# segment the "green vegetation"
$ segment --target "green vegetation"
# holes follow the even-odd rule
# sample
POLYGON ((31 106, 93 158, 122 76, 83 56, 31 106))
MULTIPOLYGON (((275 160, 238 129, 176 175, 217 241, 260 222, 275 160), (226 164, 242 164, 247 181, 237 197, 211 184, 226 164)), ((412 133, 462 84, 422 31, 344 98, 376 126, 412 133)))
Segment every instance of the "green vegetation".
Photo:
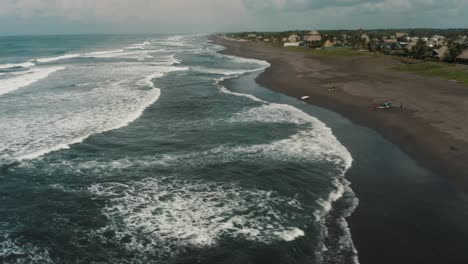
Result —
POLYGON ((421 63, 409 64, 403 64, 396 67, 396 70, 403 71, 412 72, 421 75, 425 76, 436 77, 447 80, 455 80, 463 83, 468 85, 468 67, 460 65, 449 64, 445 63, 433 62, 419 62, 421 63))
POLYGON ((373 53, 359 51, 348 47, 338 47, 322 49, 312 49, 304 47, 287 47, 287 49, 295 51, 300 51, 310 53, 317 55, 334 56, 340 56, 344 57, 355 56, 359 56, 372 54, 373 53))

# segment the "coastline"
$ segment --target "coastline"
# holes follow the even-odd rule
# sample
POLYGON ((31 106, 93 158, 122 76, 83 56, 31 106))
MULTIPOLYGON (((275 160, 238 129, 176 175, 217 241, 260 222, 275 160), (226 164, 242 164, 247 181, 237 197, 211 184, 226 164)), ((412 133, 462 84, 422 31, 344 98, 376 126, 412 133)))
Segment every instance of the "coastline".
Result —
POLYGON ((394 57, 384 56, 375 58, 367 56, 351 57, 326 57, 278 48, 263 44, 235 41, 211 37, 213 42, 227 48, 219 53, 269 61, 272 65, 256 78, 257 83, 272 90, 297 98, 304 96, 311 96, 306 102, 337 112, 358 124, 373 129, 398 146, 422 166, 440 175, 450 178, 463 191, 468 191, 468 123, 463 115, 468 112, 468 88, 462 84, 431 78, 423 78, 419 76, 389 69, 399 63, 394 57), (374 100, 380 102, 392 99, 397 106, 386 111, 373 111, 372 106, 374 100), (330 92, 327 88, 336 86, 336 91, 330 92), (404 110, 400 111, 400 103, 404 105, 404 110), (436 91, 435 96, 427 94, 436 91))
MULTIPOLYGON (((256 82, 266 88, 297 98, 306 95, 310 96, 308 103, 331 110, 350 119, 372 133, 379 134, 395 145, 395 151, 406 153, 403 158, 389 154, 391 161, 386 160, 382 165, 377 160, 387 159, 380 153, 362 153, 362 149, 357 148, 359 162, 348 171, 346 178, 352 182, 352 187, 360 200, 360 205, 347 221, 350 227, 354 242, 359 253, 360 264, 375 263, 466 263, 468 257, 463 246, 468 242, 468 226, 463 223, 468 215, 465 208, 467 187, 463 172, 463 161, 467 160, 462 148, 465 143, 433 128, 411 108, 400 112, 399 108, 384 112, 374 112, 365 93, 360 96, 347 94, 340 81, 356 82, 358 78, 368 77, 374 80, 379 77, 360 75, 353 79, 344 77, 348 73, 342 72, 341 78, 325 78, 319 74, 310 73, 316 71, 334 71, 333 63, 344 62, 341 66, 357 61, 366 63, 373 58, 325 58, 271 47, 263 44, 249 43, 240 43, 217 39, 213 39, 217 44, 227 47, 221 53, 243 57, 265 60, 271 63, 271 67, 267 69, 257 77, 256 82), (454 169, 443 157, 436 156, 445 152, 440 150, 427 156, 424 152, 453 142, 459 142, 457 152, 461 152, 461 160, 454 169), (333 94, 325 88, 330 85, 336 85, 337 89, 333 94), (414 132, 421 133, 424 140, 420 140, 414 132), (431 145, 421 149, 423 143, 431 145), (376 155, 374 162, 372 155, 376 155), (379 169, 385 170, 379 173, 379 169)), ((443 84, 442 80, 424 80, 414 75, 397 72, 403 80, 414 79, 417 85, 424 85, 428 83, 443 84)), ((335 132, 352 148, 363 143, 353 143, 356 136, 339 128, 335 132)), ((394 58, 377 58, 379 62, 383 60, 385 68, 394 63, 394 58)), ((454 90, 465 97, 465 91, 454 90)), ((367 137, 360 134, 361 141, 367 137)), ((394 83, 395 79, 389 79, 389 83, 394 83)), ((350 71, 359 71, 351 67, 350 71)))

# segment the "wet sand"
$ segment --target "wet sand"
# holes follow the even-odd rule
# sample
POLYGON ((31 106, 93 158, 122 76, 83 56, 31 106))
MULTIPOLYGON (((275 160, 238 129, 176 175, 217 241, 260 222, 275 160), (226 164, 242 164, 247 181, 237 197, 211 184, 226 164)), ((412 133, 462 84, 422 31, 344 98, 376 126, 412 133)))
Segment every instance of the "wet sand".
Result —
POLYGON ((273 65, 257 78, 258 83, 270 89, 298 98, 310 96, 307 102, 335 111, 347 117, 356 123, 374 129, 407 153, 423 166, 458 183, 459 187, 468 192, 468 87, 462 84, 400 72, 390 69, 400 63, 400 59, 389 56, 367 56, 345 57, 319 56, 253 42, 238 42, 218 38, 215 42, 226 47, 225 53, 239 56, 265 60, 273 65), (373 111, 373 102, 383 102, 390 99, 394 105, 392 109, 373 111), (335 91, 328 91, 333 86, 337 87, 335 91), (399 109, 402 103, 404 110, 399 109))
MULTIPOLYGON (((466 222, 468 215, 467 201, 468 173, 468 87, 456 83, 394 71, 389 69, 401 62, 397 58, 385 56, 325 57, 249 42, 235 42, 216 38, 217 43, 228 48, 223 53, 269 61, 273 65, 257 78, 257 82, 263 86, 296 98, 311 96, 306 102, 332 110, 345 116, 357 123, 375 130, 406 153, 422 167, 432 171, 426 173, 416 170, 400 169, 409 165, 396 158, 394 168, 385 164, 379 172, 375 163, 383 159, 394 159, 394 155, 372 159, 373 155, 368 153, 362 154, 347 176, 353 184, 353 188, 360 200, 360 206, 348 221, 358 250, 361 264, 388 263, 468 263, 468 226, 466 222), (373 102, 390 99, 395 103, 397 107, 384 111, 373 111, 373 102), (336 91, 328 91, 331 86, 336 86, 336 91), (404 109, 399 109, 402 102, 404 109)), ((348 137, 344 131, 336 131, 340 139, 348 137)), ((347 138, 348 144, 353 148, 352 138, 347 138)))

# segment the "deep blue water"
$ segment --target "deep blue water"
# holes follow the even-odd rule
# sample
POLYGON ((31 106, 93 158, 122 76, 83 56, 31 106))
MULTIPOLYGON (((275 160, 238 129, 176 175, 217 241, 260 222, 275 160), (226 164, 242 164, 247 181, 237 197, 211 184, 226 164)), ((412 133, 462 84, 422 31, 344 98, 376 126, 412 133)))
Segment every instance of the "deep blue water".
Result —
POLYGON ((266 62, 217 54, 221 47, 211 44, 204 35, 179 36, 149 35, 117 36, 0 37, 0 259, 7 263, 350 263, 356 262, 356 253, 345 219, 358 204, 345 176, 353 161, 351 155, 326 125, 314 116, 314 109, 303 108, 301 103, 255 85, 252 79, 270 64, 266 62))

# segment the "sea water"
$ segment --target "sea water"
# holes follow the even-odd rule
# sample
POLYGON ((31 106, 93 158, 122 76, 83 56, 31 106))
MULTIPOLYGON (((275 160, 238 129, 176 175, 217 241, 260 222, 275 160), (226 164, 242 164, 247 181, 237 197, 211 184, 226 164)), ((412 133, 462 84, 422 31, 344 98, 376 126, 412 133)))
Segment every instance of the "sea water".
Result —
POLYGON ((277 94, 257 86, 252 79, 269 66, 268 62, 218 54, 222 47, 212 44, 206 35, 138 35, 116 36, 95 36, 1 37, 0 43, 0 261, 8 263, 357 263, 356 252, 345 219, 355 208, 357 201, 345 176, 353 161, 349 152, 335 137, 332 130, 312 114, 276 100, 277 94))

